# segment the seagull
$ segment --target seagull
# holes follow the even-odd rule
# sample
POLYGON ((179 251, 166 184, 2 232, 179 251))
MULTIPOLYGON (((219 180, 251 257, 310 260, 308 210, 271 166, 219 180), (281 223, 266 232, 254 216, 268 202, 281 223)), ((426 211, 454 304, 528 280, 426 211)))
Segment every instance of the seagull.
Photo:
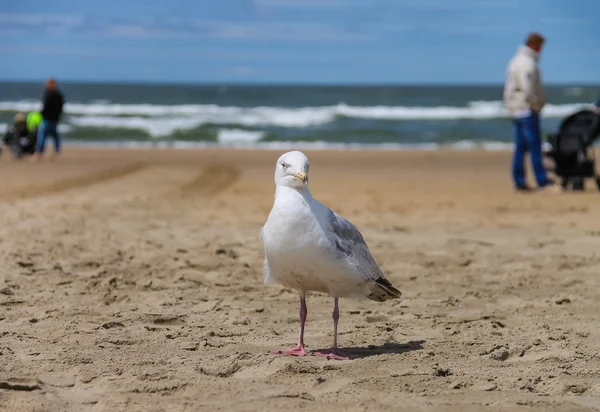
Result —
POLYGON ((317 352, 312 355, 338 360, 349 359, 339 350, 337 337, 339 314, 338 299, 342 297, 373 300, 379 302, 401 298, 401 292, 387 280, 372 255, 362 235, 353 224, 314 198, 308 187, 310 163, 305 154, 299 151, 290 151, 280 156, 276 164, 274 178, 276 187, 273 207, 260 233, 264 248, 264 284, 277 284, 297 291, 300 297, 300 326, 298 344, 294 349, 274 351, 274 353, 298 356, 307 356, 304 341, 305 322, 307 317, 306 294, 312 292, 328 294, 334 298, 333 319, 333 344, 329 352, 317 352))

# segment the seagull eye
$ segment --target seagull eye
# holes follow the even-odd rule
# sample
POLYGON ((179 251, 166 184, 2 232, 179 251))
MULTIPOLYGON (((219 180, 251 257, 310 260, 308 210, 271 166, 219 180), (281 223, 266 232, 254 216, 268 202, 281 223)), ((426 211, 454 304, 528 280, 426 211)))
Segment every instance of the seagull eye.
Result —
POLYGON ((284 162, 281 162, 281 166, 285 169, 286 169, 290 166, 284 162))

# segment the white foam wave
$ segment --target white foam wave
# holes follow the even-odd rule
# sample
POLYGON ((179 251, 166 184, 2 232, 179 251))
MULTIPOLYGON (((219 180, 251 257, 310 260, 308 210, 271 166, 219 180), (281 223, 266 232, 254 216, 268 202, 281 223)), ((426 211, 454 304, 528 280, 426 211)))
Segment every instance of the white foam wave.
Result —
POLYGON ((218 133, 217 141, 221 144, 230 145, 244 145, 253 144, 258 141, 261 140, 265 133, 261 131, 252 131, 237 129, 221 129, 218 133))
MULTIPOLYGON (((166 117, 162 118, 128 117, 92 116, 85 116, 83 117, 71 117, 70 122, 75 125, 81 127, 114 128, 131 129, 135 129, 144 131, 154 138, 169 136, 178 131, 191 130, 196 128, 207 122, 206 120, 187 117, 180 117, 172 118, 166 117)), ((251 143, 259 140, 266 134, 262 131, 253 131, 238 129, 222 129, 218 131, 217 140, 221 143, 227 144, 232 143, 251 143)))
POLYGON ((564 94, 567 96, 579 96, 583 94, 584 94, 585 90, 584 88, 578 87, 571 87, 569 88, 565 88, 564 90, 564 94))
POLYGON ((75 129, 72 125, 66 124, 59 124, 58 127, 58 132, 62 134, 67 134, 75 130, 75 129))
POLYGON ((104 128, 110 128, 133 129, 141 130, 156 138, 164 136, 168 136, 177 131, 190 130, 202 125, 204 121, 191 117, 163 117, 157 118, 135 117, 92 116, 83 116, 81 117, 70 117, 69 122, 74 125, 81 127, 104 128))
MULTIPOLYGON (((366 118, 384 120, 442 120, 465 119, 483 119, 504 118, 509 116, 502 101, 474 101, 463 107, 442 106, 434 107, 375 106, 365 107, 349 106, 342 104, 337 106, 337 114, 351 117, 366 118)), ((542 117, 563 117, 590 105, 581 103, 579 104, 547 105, 542 112, 542 117)))
MULTIPOLYGON (((306 141, 257 141, 253 142, 243 141, 231 142, 227 143, 204 141, 76 141, 70 141, 69 145, 80 145, 88 147, 104 147, 146 149, 214 149, 223 148, 257 150, 336 150, 359 151, 365 150, 374 151, 425 151, 448 150, 452 151, 461 150, 504 151, 513 150, 513 144, 508 142, 479 142, 465 141, 447 144, 429 143, 417 143, 413 144, 395 143, 370 144, 354 143, 338 143, 319 141, 310 142, 306 141)), ((548 144, 544 143, 545 149, 548 144)))
MULTIPOLYGON (((191 130, 207 124, 238 124, 244 126, 259 126, 270 123, 254 116, 238 117, 232 117, 197 115, 199 116, 154 117, 126 116, 125 117, 113 116, 72 116, 67 120, 72 124, 81 127, 112 128, 135 129, 144 131, 153 137, 159 137, 168 136, 177 131, 191 130)), ((300 124, 308 125, 307 119, 294 121, 292 115, 287 119, 280 118, 277 122, 280 125, 286 124, 290 127, 304 127, 300 124)))
MULTIPOLYGON (((110 117, 132 116, 136 119, 142 117, 159 118, 161 122, 169 118, 187 118, 200 124, 210 123, 221 124, 237 124, 245 126, 276 126, 301 128, 325 124, 334 121, 337 116, 383 120, 426 120, 481 119, 503 118, 509 116, 501 101, 473 101, 463 107, 443 106, 432 107, 418 106, 351 106, 343 103, 332 106, 290 108, 261 106, 248 108, 229 106, 184 104, 180 105, 118 104, 105 102, 77 103, 66 103, 65 108, 66 113, 73 116, 110 117)), ((548 104, 541 113, 543 117, 561 118, 583 108, 591 107, 586 103, 577 103, 573 104, 548 104)), ((39 102, 31 101, 0 101, 0 111, 26 111, 39 110, 39 102)))
MULTIPOLYGON (((238 124, 246 126, 259 126, 304 127, 328 123, 334 120, 336 113, 331 107, 284 108, 272 107, 255 107, 249 108, 220 106, 216 105, 162 105, 140 104, 97 104, 65 103, 65 113, 69 115, 90 116, 120 116, 146 116, 151 118, 158 117, 162 119, 172 117, 180 118, 184 117, 196 119, 199 124, 213 123, 218 124, 238 124)), ((0 111, 32 111, 41 109, 38 102, 26 101, 0 102, 0 111)))
MULTIPOLYGON (((74 129, 71 125, 65 124, 59 124, 58 131, 65 134, 72 132, 74 129)), ((4 134, 8 128, 10 126, 6 123, 0 123, 0 134, 4 134)))

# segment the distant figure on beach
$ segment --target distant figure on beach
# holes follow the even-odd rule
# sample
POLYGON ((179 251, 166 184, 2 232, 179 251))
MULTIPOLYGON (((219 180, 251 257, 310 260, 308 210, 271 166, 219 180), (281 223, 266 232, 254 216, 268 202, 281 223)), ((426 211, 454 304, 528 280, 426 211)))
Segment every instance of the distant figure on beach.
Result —
POLYGON ((593 107, 592 110, 600 114, 600 98, 597 98, 599 99, 595 102, 593 107))
POLYGON ((61 148, 61 139, 58 130, 58 125, 63 112, 64 100, 64 96, 57 86, 55 78, 49 78, 46 82, 46 88, 43 97, 43 107, 41 112, 43 119, 38 131, 37 142, 37 150, 33 158, 34 162, 40 160, 43 155, 45 149, 46 139, 51 136, 54 142, 54 152, 53 157, 57 156, 60 152, 61 148))
POLYGON ((506 79, 503 96, 505 105, 512 118, 515 146, 512 168, 512 175, 515 187, 519 191, 529 191, 533 190, 526 184, 525 169, 525 155, 529 151, 538 187, 543 188, 553 185, 553 181, 548 178, 543 164, 542 151, 542 141, 540 127, 540 113, 547 102, 546 94, 543 86, 541 73, 538 64, 539 57, 546 39, 539 33, 530 33, 525 40, 525 45, 521 45, 507 66, 506 79))

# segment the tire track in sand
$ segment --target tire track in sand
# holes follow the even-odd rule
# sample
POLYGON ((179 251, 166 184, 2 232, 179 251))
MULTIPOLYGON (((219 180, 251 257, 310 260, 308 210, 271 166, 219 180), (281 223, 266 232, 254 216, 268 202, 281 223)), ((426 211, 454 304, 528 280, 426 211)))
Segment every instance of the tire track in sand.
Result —
POLYGON ((185 198, 199 196, 214 195, 223 191, 239 180, 241 173, 238 168, 217 164, 205 167, 196 178, 179 188, 179 195, 185 198))
POLYGON ((82 176, 62 180, 39 186, 31 186, 18 190, 13 191, 3 199, 18 200, 40 197, 55 194, 63 191, 80 188, 105 182, 111 180, 115 180, 137 172, 146 167, 146 163, 134 163, 119 167, 115 167, 108 170, 90 173, 82 176))

